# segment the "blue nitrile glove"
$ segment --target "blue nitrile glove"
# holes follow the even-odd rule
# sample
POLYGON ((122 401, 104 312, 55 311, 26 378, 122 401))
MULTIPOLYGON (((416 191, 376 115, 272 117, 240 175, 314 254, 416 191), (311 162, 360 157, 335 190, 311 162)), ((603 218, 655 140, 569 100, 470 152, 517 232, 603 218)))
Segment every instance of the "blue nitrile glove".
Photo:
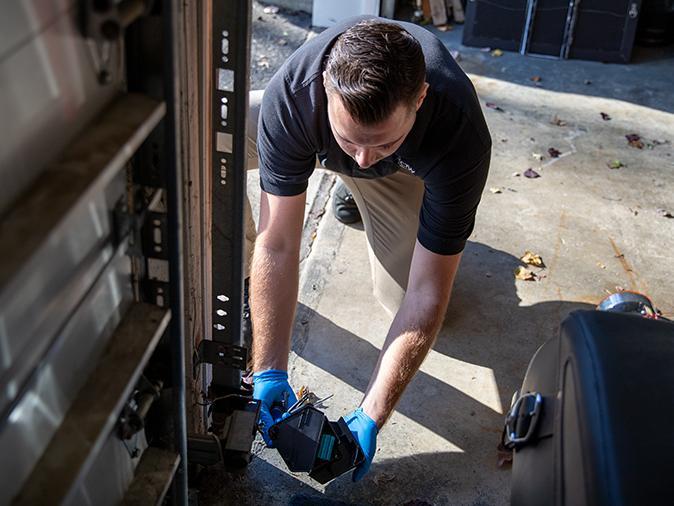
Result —
POLYGON ((261 401, 261 406, 259 418, 261 432, 265 441, 268 446, 273 447, 272 441, 268 432, 270 427, 281 420, 287 409, 297 402, 296 396, 288 382, 288 376, 286 371, 272 369, 256 373, 253 376, 254 387, 253 398, 261 401))
POLYGON ((376 451, 376 440, 378 432, 378 428, 376 424, 361 408, 358 408, 344 417, 344 420, 363 451, 365 459, 353 472, 352 479, 355 482, 361 480, 368 471, 376 451))

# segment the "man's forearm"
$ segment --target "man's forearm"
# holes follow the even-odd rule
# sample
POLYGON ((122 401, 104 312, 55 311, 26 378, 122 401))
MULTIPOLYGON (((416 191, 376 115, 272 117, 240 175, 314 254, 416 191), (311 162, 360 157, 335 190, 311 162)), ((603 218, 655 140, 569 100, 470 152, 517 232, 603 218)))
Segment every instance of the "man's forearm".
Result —
POLYGON ((419 368, 433 344, 443 320, 447 305, 447 300, 440 300, 436 297, 424 296, 408 292, 391 326, 362 404, 363 409, 376 423, 379 428, 383 426, 395 407, 403 392, 419 368))
POLYGON ((287 370, 288 357, 290 349, 290 338, 297 298, 298 286, 298 251, 279 251, 267 248, 263 245, 256 245, 254 253, 251 274, 251 302, 253 330, 253 367, 255 372, 270 369, 287 370))

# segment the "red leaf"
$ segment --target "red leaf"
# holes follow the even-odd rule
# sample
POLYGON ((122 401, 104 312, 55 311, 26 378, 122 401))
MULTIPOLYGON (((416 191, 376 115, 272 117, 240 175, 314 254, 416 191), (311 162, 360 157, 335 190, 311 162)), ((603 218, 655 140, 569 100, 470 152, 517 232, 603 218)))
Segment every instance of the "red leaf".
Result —
POLYGON ((630 146, 631 146, 638 149, 643 149, 644 145, 644 144, 639 135, 637 134, 629 134, 625 136, 630 146))

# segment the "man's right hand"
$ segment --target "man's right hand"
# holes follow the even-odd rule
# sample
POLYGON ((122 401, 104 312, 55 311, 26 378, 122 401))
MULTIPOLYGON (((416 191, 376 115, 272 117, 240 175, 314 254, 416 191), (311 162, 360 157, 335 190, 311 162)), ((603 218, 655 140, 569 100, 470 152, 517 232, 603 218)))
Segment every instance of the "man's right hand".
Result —
POLYGON ((266 444, 270 447, 274 447, 268 431, 270 427, 281 420, 283 415, 287 409, 297 402, 296 396, 289 384, 287 372, 281 370, 272 369, 258 372, 253 375, 254 387, 253 398, 261 401, 261 405, 259 419, 259 427, 266 444))

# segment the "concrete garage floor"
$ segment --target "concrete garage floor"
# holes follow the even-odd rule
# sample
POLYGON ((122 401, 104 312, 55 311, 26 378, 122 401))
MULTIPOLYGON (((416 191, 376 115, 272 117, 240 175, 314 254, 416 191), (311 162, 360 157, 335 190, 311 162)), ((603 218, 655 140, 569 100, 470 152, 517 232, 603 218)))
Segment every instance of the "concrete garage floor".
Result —
MULTIPOLYGON (((378 451, 369 474, 356 485, 346 475, 323 487, 304 476, 289 473, 275 451, 256 444, 256 456, 244 474, 232 475, 214 467, 203 475, 199 504, 378 505, 507 505, 510 491, 510 470, 497 467, 497 450, 504 413, 537 347, 556 334, 560 321, 573 309, 592 309, 604 296, 620 287, 645 292, 667 316, 674 316, 674 261, 674 219, 665 217, 661 209, 674 213, 674 103, 670 94, 674 60, 654 58, 632 66, 570 61, 554 62, 507 53, 501 58, 459 46, 452 31, 446 44, 461 51, 464 68, 483 72, 471 75, 482 104, 493 103, 504 111, 484 107, 494 143, 492 166, 473 234, 463 258, 446 321, 431 352, 378 439, 378 451), (541 255, 547 268, 536 269, 539 281, 518 281, 513 273, 526 249, 541 255), (624 136, 637 133, 645 144, 643 150, 630 146, 624 136), (529 167, 541 174, 535 180, 522 176, 529 167), (606 164, 618 159, 624 166, 613 170, 606 164), (528 79, 533 75, 542 76, 541 88, 528 79), (550 158, 549 147, 561 151, 559 158, 550 158), (566 123, 562 126, 550 122, 554 117, 566 123), (612 118, 603 121, 600 111, 612 118)), ((332 420, 352 410, 360 401, 391 320, 373 298, 363 229, 338 224, 328 207, 334 176, 318 170, 312 179, 305 232, 306 257, 302 265, 300 296, 290 367, 291 383, 296 389, 305 384, 320 396, 335 394, 326 413, 332 420)), ((256 174, 250 174, 250 194, 257 194, 256 174)))

